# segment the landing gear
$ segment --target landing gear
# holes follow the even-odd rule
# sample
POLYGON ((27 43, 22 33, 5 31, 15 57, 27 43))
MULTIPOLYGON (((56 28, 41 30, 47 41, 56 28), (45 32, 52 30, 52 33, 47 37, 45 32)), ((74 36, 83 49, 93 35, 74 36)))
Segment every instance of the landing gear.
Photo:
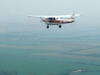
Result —
POLYGON ((49 29, 49 25, 47 25, 47 29, 49 29))
MULTIPOLYGON (((60 25, 56 25, 60 28, 63 26, 60 25)), ((49 29, 49 25, 47 25, 46 28, 49 29)))
POLYGON ((61 25, 59 25, 59 28, 61 28, 61 25))

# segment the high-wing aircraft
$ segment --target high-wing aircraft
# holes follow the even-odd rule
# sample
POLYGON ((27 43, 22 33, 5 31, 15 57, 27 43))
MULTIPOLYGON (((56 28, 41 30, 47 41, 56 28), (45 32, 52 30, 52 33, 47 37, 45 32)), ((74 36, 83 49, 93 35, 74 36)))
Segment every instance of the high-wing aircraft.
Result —
POLYGON ((29 15, 29 17, 34 17, 41 18, 42 21, 47 25, 47 29, 48 29, 50 25, 57 25, 60 29, 62 24, 66 24, 75 22, 75 16, 80 16, 80 14, 75 14, 75 13, 74 11, 71 15, 67 15, 55 16, 39 16, 33 15, 29 15))

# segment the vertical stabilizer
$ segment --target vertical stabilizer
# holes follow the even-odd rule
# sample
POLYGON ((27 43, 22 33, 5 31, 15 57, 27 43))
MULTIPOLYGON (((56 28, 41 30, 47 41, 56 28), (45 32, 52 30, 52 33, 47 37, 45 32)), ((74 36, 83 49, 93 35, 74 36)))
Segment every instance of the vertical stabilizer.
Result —
POLYGON ((75 16, 75 12, 74 12, 71 14, 71 18, 74 19, 75 16))

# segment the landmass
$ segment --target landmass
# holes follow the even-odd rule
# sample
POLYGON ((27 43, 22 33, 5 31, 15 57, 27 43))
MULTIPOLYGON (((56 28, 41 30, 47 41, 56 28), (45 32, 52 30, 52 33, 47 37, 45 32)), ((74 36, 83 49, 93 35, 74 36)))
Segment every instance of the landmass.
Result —
POLYGON ((0 75, 17 75, 17 72, 15 71, 10 72, 6 71, 0 71, 0 75))

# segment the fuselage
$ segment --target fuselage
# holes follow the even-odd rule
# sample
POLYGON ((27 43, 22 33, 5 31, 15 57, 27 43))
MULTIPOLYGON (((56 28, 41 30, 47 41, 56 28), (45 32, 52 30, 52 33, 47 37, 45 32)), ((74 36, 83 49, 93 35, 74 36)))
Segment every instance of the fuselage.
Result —
POLYGON ((57 25, 62 24, 73 23, 74 21, 74 19, 61 19, 49 18, 48 20, 48 18, 44 20, 45 24, 50 25, 57 25))

